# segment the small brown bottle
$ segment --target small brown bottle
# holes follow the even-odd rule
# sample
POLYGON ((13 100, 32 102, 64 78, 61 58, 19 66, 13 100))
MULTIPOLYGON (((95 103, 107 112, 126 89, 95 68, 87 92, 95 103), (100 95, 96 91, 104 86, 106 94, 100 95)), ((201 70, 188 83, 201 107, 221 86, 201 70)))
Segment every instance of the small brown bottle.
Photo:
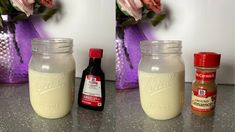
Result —
POLYGON ((103 53, 103 49, 91 48, 89 52, 89 57, 90 57, 88 66, 83 72, 81 81, 80 86, 78 98, 78 105, 85 108, 98 111, 102 111, 104 107, 105 97, 105 77, 104 73, 101 68, 101 60, 103 53))
POLYGON ((192 112, 196 115, 203 117, 212 116, 214 113, 215 109, 216 99, 217 87, 215 82, 216 74, 216 70, 218 67, 220 63, 220 59, 221 55, 216 53, 210 52, 201 52, 194 54, 194 65, 196 69, 195 73, 196 79, 192 84, 192 98, 191 102, 192 112))

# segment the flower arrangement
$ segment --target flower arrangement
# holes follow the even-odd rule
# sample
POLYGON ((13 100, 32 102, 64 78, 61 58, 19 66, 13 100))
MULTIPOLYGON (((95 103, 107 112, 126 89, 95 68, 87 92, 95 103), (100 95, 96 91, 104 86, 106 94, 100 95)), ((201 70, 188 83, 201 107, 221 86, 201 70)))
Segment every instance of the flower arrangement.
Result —
MULTIPOLYGON (((0 15, 10 15, 13 22, 19 20, 26 19, 30 16, 36 14, 41 16, 44 20, 48 20, 51 17, 60 9, 55 6, 59 4, 54 2, 56 1, 50 0, 0 0, 0 15)), ((3 26, 3 21, 1 17, 0 18, 0 26, 3 26)))
POLYGON ((20 83, 27 82, 28 78, 28 65, 32 52, 31 41, 33 38, 48 37, 41 35, 38 31, 44 30, 39 25, 41 24, 40 21, 35 21, 29 18, 34 15, 38 18, 43 18, 45 21, 52 17, 55 13, 61 9, 60 3, 53 0, 0 0, 0 42, 1 40, 0 47, 0 73, 1 71, 0 83, 20 83))
POLYGON ((122 28, 124 28, 128 26, 138 24, 139 21, 140 23, 140 20, 149 20, 152 24, 154 26, 158 25, 167 15, 166 11, 162 11, 161 8, 161 1, 159 0, 117 0, 116 13, 116 21, 118 22, 118 26, 122 28))

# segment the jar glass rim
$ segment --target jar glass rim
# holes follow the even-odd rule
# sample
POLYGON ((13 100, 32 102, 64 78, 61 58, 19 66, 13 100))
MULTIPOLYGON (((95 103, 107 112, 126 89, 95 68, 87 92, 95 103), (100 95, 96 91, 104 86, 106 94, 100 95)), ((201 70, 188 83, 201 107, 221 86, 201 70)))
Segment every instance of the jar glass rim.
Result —
POLYGON ((144 40, 140 42, 142 46, 143 45, 150 45, 148 44, 159 45, 172 44, 176 44, 180 46, 181 46, 182 41, 180 40, 144 40))
POLYGON ((32 41, 32 51, 34 52, 43 53, 41 54, 54 53, 61 53, 72 52, 73 43, 73 39, 69 38, 34 38, 32 41))
POLYGON ((182 45, 182 41, 180 40, 156 40, 152 41, 148 40, 145 40, 140 42, 141 52, 145 54, 153 55, 158 54, 181 54, 182 52, 181 53, 182 45))
POLYGON ((34 38, 32 41, 33 44, 37 44, 35 43, 40 44, 44 44, 59 43, 72 43, 73 41, 73 39, 69 38, 34 38))

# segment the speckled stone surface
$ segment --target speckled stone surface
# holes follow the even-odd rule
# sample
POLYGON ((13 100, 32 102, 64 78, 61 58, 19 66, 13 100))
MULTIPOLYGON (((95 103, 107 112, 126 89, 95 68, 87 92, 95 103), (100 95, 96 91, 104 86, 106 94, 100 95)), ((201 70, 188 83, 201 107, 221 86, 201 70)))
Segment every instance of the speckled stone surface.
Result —
MULTIPOLYGON (((121 91, 116 91, 114 87, 115 86, 114 82, 106 82, 106 102, 104 110, 105 111, 99 112, 87 110, 77 106, 77 102, 75 102, 71 113, 63 118, 51 120, 39 117, 33 110, 30 104, 29 99, 28 86, 27 84, 19 85, 0 85, 0 132, 9 132, 13 131, 18 132, 28 132, 32 131, 37 132, 76 132, 80 131, 85 132, 111 132, 115 131, 118 132, 149 132, 183 132, 181 131, 190 132, 235 132, 235 86, 230 86, 220 85, 218 88, 216 111, 215 116, 208 118, 203 118, 192 115, 190 106, 191 94, 191 84, 187 83, 185 89, 186 93, 185 102, 185 106, 181 115, 173 119, 164 121, 159 121, 151 119, 144 113, 141 107, 139 99, 139 93, 138 89, 121 91)), ((76 92, 77 90, 81 80, 77 79, 76 85, 77 83, 76 92)))

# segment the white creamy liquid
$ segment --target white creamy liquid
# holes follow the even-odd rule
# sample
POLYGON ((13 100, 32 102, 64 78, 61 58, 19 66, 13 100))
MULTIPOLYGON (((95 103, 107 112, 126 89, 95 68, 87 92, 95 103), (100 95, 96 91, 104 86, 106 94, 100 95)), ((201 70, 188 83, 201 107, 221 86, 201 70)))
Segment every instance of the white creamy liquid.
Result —
POLYGON ((138 72, 139 76, 139 80, 140 98, 142 107, 145 112, 149 117, 160 120, 163 120, 172 118, 180 114, 183 106, 184 92, 184 71, 168 73, 149 73, 141 71, 138 72))
POLYGON ((72 107, 74 98, 75 76, 75 71, 66 72, 62 73, 48 73, 38 72, 31 69, 29 69, 29 83, 30 101, 33 108, 37 114, 43 117, 48 118, 59 118, 64 116, 69 113, 72 107))

